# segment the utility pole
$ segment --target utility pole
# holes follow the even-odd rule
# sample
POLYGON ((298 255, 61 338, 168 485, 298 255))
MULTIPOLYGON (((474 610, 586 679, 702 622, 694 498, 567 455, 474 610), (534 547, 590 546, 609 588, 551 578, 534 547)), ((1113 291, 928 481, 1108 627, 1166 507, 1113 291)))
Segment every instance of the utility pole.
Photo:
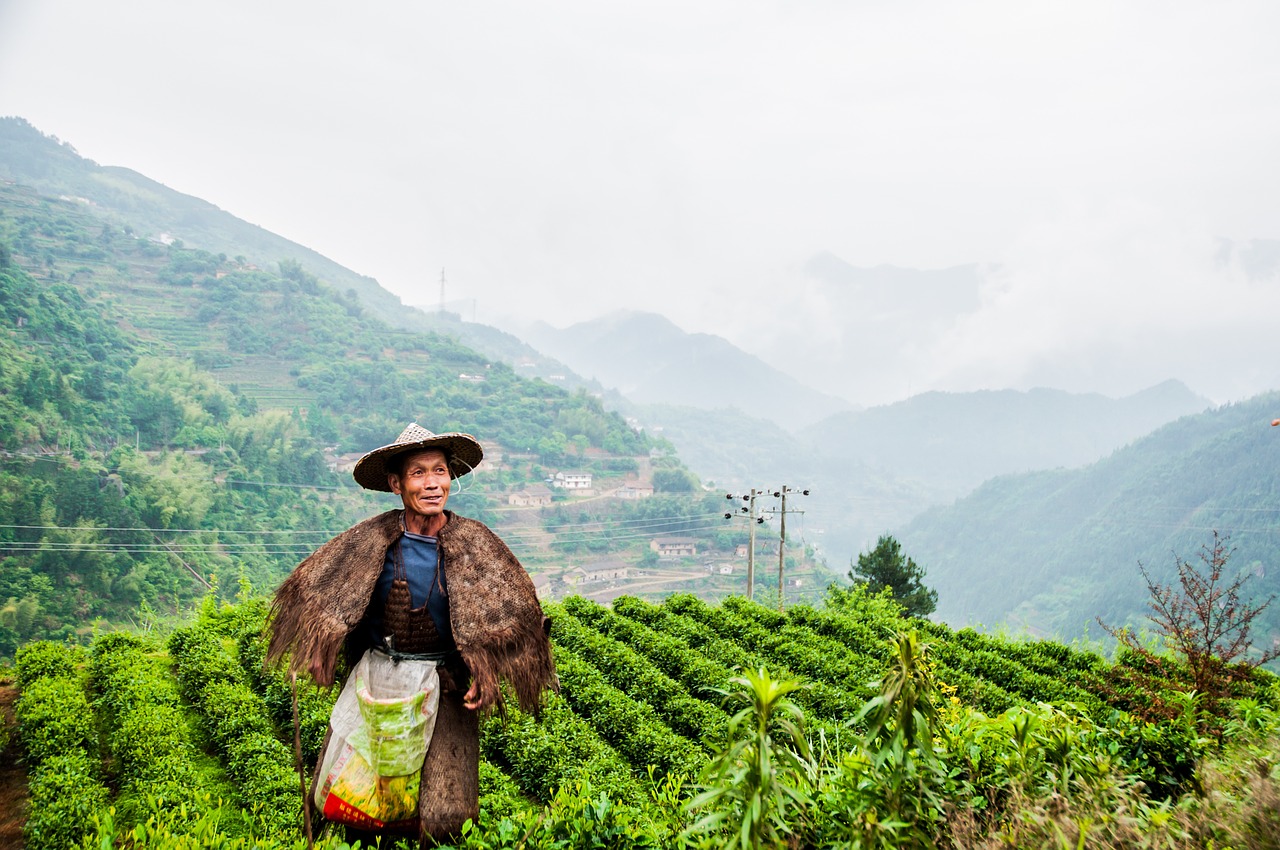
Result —
MULTIPOLYGON (((802 495, 809 495, 809 489, 798 491, 785 485, 779 491, 775 491, 772 495, 781 498, 780 519, 780 533, 778 571, 778 601, 779 611, 784 609, 784 573, 785 553, 787 502, 787 495, 798 492, 802 495)), ((793 511, 791 513, 803 513, 803 511, 793 511)))
POLYGON ((756 521, 755 510, 755 498, 758 492, 752 487, 749 499, 750 513, 749 532, 748 564, 747 571, 747 598, 752 600, 754 587, 754 558, 756 529, 757 525, 763 522, 763 517, 756 521))
POLYGON ((737 513, 727 512, 723 515, 727 519, 738 517, 747 519, 749 523, 749 535, 747 577, 747 599, 753 598, 754 575, 754 559, 756 527, 764 522, 764 518, 756 516, 756 496, 764 495, 767 491, 751 488, 748 495, 738 497, 731 493, 726 494, 726 500, 732 500, 740 498, 749 504, 740 508, 737 513))
POLYGON ((439 314, 443 316, 446 309, 446 285, 445 270, 442 266, 440 281, 440 293, 439 314))

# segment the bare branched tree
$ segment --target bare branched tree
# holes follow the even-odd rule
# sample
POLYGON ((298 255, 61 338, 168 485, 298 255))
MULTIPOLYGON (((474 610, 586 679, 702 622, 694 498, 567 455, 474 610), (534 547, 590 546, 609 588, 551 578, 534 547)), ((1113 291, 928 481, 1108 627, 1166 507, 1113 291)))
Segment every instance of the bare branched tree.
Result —
POLYGON ((1202 565, 1193 564, 1175 555, 1179 587, 1163 584, 1153 579, 1144 566, 1139 566, 1151 595, 1150 605, 1154 613, 1149 616, 1158 630, 1188 662, 1196 690, 1207 693, 1209 684, 1220 675, 1222 667, 1242 662, 1251 668, 1280 657, 1280 648, 1265 650, 1260 657, 1249 658, 1252 623, 1275 599, 1274 594, 1261 604, 1251 604, 1242 598, 1242 588, 1250 576, 1242 574, 1228 581, 1224 576, 1225 568, 1235 549, 1228 546, 1229 538, 1214 530, 1212 543, 1202 546, 1199 556, 1202 565))
MULTIPOLYGON (((1251 631, 1255 620, 1275 599, 1274 595, 1260 603, 1248 601, 1242 593, 1249 576, 1243 573, 1229 579, 1224 573, 1235 548, 1229 546, 1229 537, 1214 530, 1211 544, 1202 545, 1198 565, 1176 555, 1177 585, 1158 582, 1142 564, 1138 565, 1148 587, 1152 612, 1148 617, 1168 643, 1186 661, 1193 689, 1211 699, 1223 696, 1232 680, 1280 656, 1280 647, 1273 647, 1252 655, 1251 631)), ((1128 630, 1101 624, 1109 633, 1131 650, 1145 656, 1150 654, 1128 630)))

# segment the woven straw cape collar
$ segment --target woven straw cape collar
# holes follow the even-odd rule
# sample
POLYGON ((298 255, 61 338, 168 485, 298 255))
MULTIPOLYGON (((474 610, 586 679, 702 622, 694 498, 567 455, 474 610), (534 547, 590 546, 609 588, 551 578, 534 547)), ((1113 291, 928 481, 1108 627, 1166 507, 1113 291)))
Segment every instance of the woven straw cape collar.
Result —
POLYGON ((430 449, 438 449, 444 452, 449 462, 451 477, 457 478, 473 470, 483 459, 483 450, 477 439, 469 434, 458 432, 436 434, 415 423, 410 423, 393 443, 375 449, 362 457, 353 470, 353 478, 365 489, 390 492, 387 476, 388 462, 397 456, 409 452, 430 449))

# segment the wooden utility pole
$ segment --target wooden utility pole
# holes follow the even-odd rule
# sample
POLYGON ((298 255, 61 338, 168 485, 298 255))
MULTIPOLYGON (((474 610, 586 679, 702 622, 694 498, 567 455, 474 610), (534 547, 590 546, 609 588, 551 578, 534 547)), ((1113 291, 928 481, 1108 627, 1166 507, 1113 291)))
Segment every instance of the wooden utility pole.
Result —
MULTIPOLYGON (((787 494, 798 492, 802 495, 809 495, 809 489, 798 491, 785 485, 780 490, 774 492, 773 496, 781 498, 780 517, 780 533, 778 571, 778 603, 779 611, 783 610, 785 598, 784 591, 784 575, 787 507, 787 494)), ((803 511, 791 511, 794 512, 803 513, 803 511)))
POLYGON ((778 607, 780 612, 784 607, 784 572, 786 529, 786 507, 787 489, 784 485, 781 491, 780 530, 778 569, 778 607))
POLYGON ((746 506, 739 508, 738 512, 728 512, 724 514, 725 519, 738 518, 748 519, 749 524, 749 535, 747 571, 747 589, 746 594, 748 599, 752 598, 754 582, 754 560, 756 527, 764 522, 764 518, 756 515, 756 497, 764 494, 768 491, 751 488, 748 495, 738 497, 731 493, 726 494, 726 499, 731 500, 739 498, 748 503, 746 506))
POLYGON ((747 596, 749 600, 753 597, 754 581, 754 559, 756 530, 755 501, 757 493, 756 488, 751 488, 749 498, 749 541, 747 575, 747 596))

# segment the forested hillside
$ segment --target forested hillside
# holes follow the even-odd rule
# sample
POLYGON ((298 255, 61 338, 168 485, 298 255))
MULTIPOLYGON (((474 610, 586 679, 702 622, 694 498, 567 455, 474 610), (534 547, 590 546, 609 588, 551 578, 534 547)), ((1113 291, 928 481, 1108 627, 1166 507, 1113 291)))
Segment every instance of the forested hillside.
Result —
POLYGON ((894 404, 834 415, 801 432, 801 437, 823 447, 831 456, 863 463, 881 470, 892 470, 904 480, 914 482, 929 492, 934 503, 950 501, 997 475, 1088 464, 1179 417, 1204 411, 1211 403, 1175 380, 1121 399, 1042 388, 1022 392, 1011 390, 986 390, 963 393, 928 392, 894 404))
POLYGON ((690 534, 731 550, 734 536, 672 452, 656 445, 584 392, 573 393, 517 374, 442 335, 394 330, 288 257, 269 267, 141 237, 127 222, 105 222, 74 201, 47 198, 19 185, 0 185, 0 441, 4 449, 0 505, 0 657, 30 637, 87 635, 97 618, 120 624, 174 609, 216 580, 230 594, 241 580, 267 589, 316 544, 355 519, 394 506, 357 489, 340 466, 354 453, 389 441, 412 419, 439 431, 460 430, 480 435, 492 458, 452 502, 457 509, 509 528, 522 556, 562 563, 567 554, 598 549, 595 539, 617 539, 634 560, 654 535, 690 534), (562 468, 586 470, 605 486, 646 478, 660 484, 652 499, 593 509, 593 526, 573 530, 562 513, 509 514, 505 496, 562 468))
MULTIPOLYGON (((1280 589, 1280 431, 1269 424, 1280 412, 1280 393, 1272 393, 1176 421, 1089 467, 996 478, 953 506, 931 510, 898 532, 905 550, 928 570, 928 582, 939 591, 938 615, 955 624, 1020 624, 1065 636, 1080 635, 1099 617, 1112 624, 1140 624, 1146 612, 1147 590, 1138 569, 1142 563, 1159 582, 1170 582, 1175 573, 1175 555, 1194 562, 1214 530, 1229 536, 1233 551, 1228 572, 1252 575, 1247 587, 1261 602, 1280 589)), ((1273 606, 1264 616, 1258 644, 1280 640, 1280 606, 1273 606)))
POLYGON ((73 198, 102 219, 126 223, 141 235, 181 239, 212 252, 245 257, 260 265, 272 264, 282 257, 294 258, 342 292, 355 291, 365 308, 394 326, 404 327, 409 317, 400 301, 371 278, 352 272, 315 251, 242 220, 208 202, 174 190, 128 168, 100 165, 79 155, 71 144, 45 135, 20 117, 0 117, 0 179, 32 187, 46 196, 73 198))

